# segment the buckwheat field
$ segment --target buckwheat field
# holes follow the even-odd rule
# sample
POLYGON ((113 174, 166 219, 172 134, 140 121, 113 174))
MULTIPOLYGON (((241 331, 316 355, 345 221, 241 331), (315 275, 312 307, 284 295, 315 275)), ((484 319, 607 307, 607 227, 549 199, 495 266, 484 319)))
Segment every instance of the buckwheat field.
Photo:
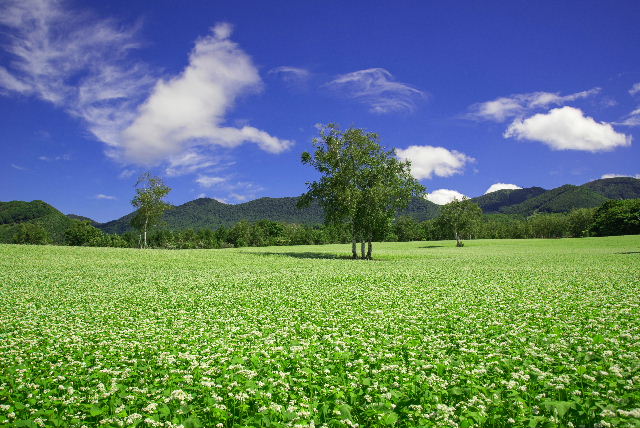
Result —
POLYGON ((465 248, 455 248, 451 242, 376 243, 374 261, 346 260, 349 245, 175 251, 2 245, 0 251, 0 426, 143 427, 589 427, 640 426, 640 236, 630 237, 541 240, 467 241, 465 248))

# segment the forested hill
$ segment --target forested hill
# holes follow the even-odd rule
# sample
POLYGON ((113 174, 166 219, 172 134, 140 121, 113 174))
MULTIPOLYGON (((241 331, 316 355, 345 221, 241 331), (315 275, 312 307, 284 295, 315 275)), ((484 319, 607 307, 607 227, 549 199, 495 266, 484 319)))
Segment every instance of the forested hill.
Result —
POLYGON ((579 208, 591 208, 600 206, 603 202, 609 199, 631 199, 640 198, 640 180, 629 177, 615 177, 617 178, 600 179, 579 186, 565 185, 554 189, 548 190, 536 187, 512 190, 501 190, 471 199, 478 203, 485 213, 495 213, 514 214, 528 216, 537 212, 546 213, 557 213, 566 212, 579 208))
MULTIPOLYGON (((188 229, 215 228, 222 226, 230 226, 242 220, 255 221, 265 219, 282 222, 313 225, 322 223, 324 218, 322 209, 316 204, 300 210, 296 205, 299 198, 295 197, 270 198, 266 197, 240 204, 225 204, 214 199, 206 198, 200 198, 172 208, 165 212, 164 219, 167 228, 174 230, 188 229)), ((415 198, 406 209, 399 215, 409 215, 420 221, 436 217, 439 212, 439 206, 427 200, 415 198)), ((110 233, 121 233, 131 230, 130 223, 133 212, 121 218, 98 226, 104 231, 110 233)))
MULTIPOLYGON (((486 214, 499 213, 526 216, 539 212, 543 213, 566 212, 576 208, 593 207, 599 206, 608 199, 631 199, 640 198, 640 179, 620 177, 592 181, 581 186, 567 185, 548 190, 538 187, 513 190, 501 190, 474 198, 486 214)), ((264 219, 284 222, 310 225, 323 223, 323 213, 319 206, 313 205, 305 209, 299 209, 295 206, 299 198, 293 197, 263 198, 236 205, 222 203, 214 199, 200 198, 169 209, 164 215, 165 228, 176 230, 209 228, 213 229, 223 226, 231 226, 241 220, 256 221, 264 219)), ((74 219, 91 220, 83 217, 71 214, 67 216, 43 201, 14 201, 0 203, 0 241, 7 242, 14 233, 18 224, 26 222, 40 224, 48 231, 54 241, 60 240, 74 219)), ((437 217, 441 207, 427 200, 415 198, 406 210, 399 213, 400 216, 406 215, 421 221, 437 217)), ((134 213, 130 213, 122 218, 102 224, 91 222, 97 227, 108 233, 122 233, 130 230, 130 220, 134 213)))
POLYGON ((63 240, 64 233, 72 223, 71 219, 57 209, 43 201, 35 200, 30 202, 20 201, 0 202, 0 242, 10 242, 17 230, 19 224, 26 223, 36 224, 42 226, 54 242, 59 242, 63 240))

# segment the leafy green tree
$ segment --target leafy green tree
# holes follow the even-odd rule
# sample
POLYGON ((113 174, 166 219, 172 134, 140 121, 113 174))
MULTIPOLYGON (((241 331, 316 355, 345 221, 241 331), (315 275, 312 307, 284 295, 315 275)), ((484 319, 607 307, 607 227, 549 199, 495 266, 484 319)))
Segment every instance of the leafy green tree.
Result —
POLYGON ((67 245, 78 246, 88 245, 92 242, 98 242, 105 233, 91 225, 90 221, 73 220, 71 227, 65 231, 65 241, 67 245))
POLYGON ((11 242, 18 244, 45 245, 51 242, 50 236, 46 229, 41 224, 25 222, 19 224, 11 242))
POLYGON ((397 240, 401 242, 406 241, 415 241, 423 239, 423 234, 420 223, 412 217, 408 216, 402 216, 397 219, 394 225, 394 233, 397 240))
POLYGON ((307 183, 308 191, 302 195, 298 205, 302 207, 310 205, 312 201, 317 201, 324 210, 326 224, 332 226, 344 224, 350 229, 353 259, 358 257, 356 243, 361 241, 361 258, 372 258, 372 240, 384 236, 386 230, 390 225, 398 209, 406 207, 413 196, 423 195, 425 189, 410 174, 410 164, 397 159, 393 150, 387 151, 380 145, 378 134, 368 133, 361 129, 351 128, 342 132, 336 124, 331 124, 320 130, 320 137, 313 140, 315 150, 313 154, 305 151, 302 155, 302 162, 315 168, 321 175, 320 180, 307 183), (369 244, 365 255, 365 242, 369 244))
POLYGON ((147 234, 150 229, 158 225, 162 218, 163 213, 170 205, 163 200, 172 189, 165 185, 160 177, 156 177, 147 172, 138 179, 136 186, 136 194, 131 203, 138 210, 131 221, 131 225, 143 234, 143 238, 142 247, 147 248, 147 234))
POLYGON ((640 199, 631 199, 629 200, 609 200, 596 209, 592 225, 589 231, 598 236, 606 236, 640 234, 640 199))
POLYGON ((463 247, 463 238, 472 234, 482 220, 483 213, 479 205, 464 196, 460 201, 456 199, 442 207, 438 222, 452 234, 456 240, 456 247, 463 247))
POLYGON ((590 208, 580 208, 571 211, 567 216, 568 228, 568 235, 572 237, 581 237, 588 236, 589 230, 594 218, 595 210, 590 208))

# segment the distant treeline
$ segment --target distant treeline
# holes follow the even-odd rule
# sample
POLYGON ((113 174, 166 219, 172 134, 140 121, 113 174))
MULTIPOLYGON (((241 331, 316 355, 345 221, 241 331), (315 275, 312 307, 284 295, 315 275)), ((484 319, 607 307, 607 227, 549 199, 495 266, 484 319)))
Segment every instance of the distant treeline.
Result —
MULTIPOLYGON (((528 217, 500 214, 487 214, 476 225, 465 239, 506 239, 551 238, 640 234, 640 199, 625 200, 609 200, 596 209, 581 208, 564 214, 536 214, 528 217)), ((160 229, 151 233, 148 240, 150 247, 172 249, 221 248, 255 246, 306 245, 350 242, 349 230, 340 227, 302 225, 266 220, 256 222, 240 221, 232 227, 221 227, 215 230, 208 229, 172 231, 160 229)), ((12 243, 35 244, 59 243, 77 246, 125 247, 140 247, 140 236, 132 231, 122 234, 107 234, 91 225, 89 221, 73 220, 72 224, 66 231, 62 240, 53 238, 41 224, 28 222, 20 223, 12 239, 12 243)), ((397 219, 379 239, 387 241, 445 240, 454 238, 451 231, 439 218, 420 222, 411 217, 405 216, 397 219)))

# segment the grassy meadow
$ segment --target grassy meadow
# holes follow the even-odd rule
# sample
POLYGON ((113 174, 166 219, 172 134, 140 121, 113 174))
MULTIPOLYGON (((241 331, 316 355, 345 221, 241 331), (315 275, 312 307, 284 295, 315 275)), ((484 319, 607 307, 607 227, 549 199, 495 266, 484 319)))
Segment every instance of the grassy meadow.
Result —
POLYGON ((277 427, 591 427, 640 426, 640 236, 550 240, 468 240, 463 248, 455 248, 453 241, 374 244, 374 261, 348 260, 349 245, 249 248, 217 250, 166 250, 0 245, 0 426, 277 427))

